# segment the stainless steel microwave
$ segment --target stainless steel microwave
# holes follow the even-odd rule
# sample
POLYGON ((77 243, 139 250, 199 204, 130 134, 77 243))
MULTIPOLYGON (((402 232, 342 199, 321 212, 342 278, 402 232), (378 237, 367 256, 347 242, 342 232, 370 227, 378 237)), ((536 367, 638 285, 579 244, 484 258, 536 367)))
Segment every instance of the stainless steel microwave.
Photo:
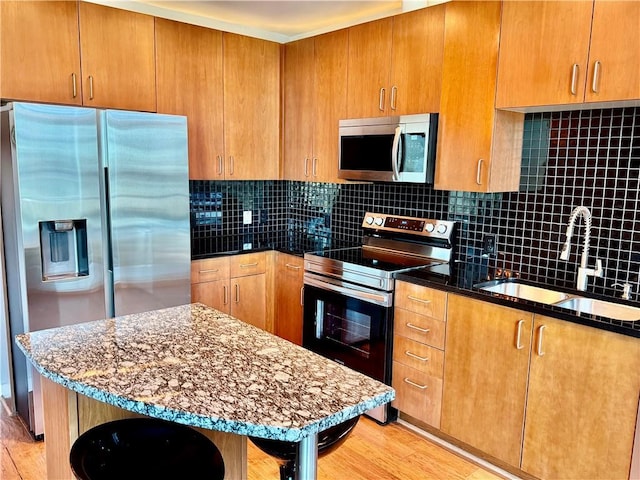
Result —
POLYGON ((438 118, 438 114, 420 114, 402 116, 339 120, 339 178, 350 180, 394 182, 433 183, 438 118))

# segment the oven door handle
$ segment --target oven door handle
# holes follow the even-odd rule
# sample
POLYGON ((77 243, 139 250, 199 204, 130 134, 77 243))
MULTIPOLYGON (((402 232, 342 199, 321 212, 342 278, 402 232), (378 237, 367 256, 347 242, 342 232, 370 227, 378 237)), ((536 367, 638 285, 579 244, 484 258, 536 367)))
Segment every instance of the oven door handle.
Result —
POLYGON ((304 280, 304 284, 312 286, 320 289, 337 293, 366 302, 386 307, 390 307, 392 304, 392 297, 390 294, 378 293, 344 286, 343 282, 327 278, 320 280, 315 277, 305 273, 304 280))

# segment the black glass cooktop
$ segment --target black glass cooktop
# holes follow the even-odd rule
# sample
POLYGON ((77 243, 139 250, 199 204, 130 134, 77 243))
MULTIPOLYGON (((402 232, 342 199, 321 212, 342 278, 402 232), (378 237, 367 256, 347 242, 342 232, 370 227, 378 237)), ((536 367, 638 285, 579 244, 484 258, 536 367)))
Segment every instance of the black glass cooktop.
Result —
POLYGON ((374 249, 363 247, 355 247, 351 248, 328 250, 312 253, 313 256, 324 258, 345 264, 355 265, 373 268, 383 271, 390 272, 400 271, 411 268, 425 267, 444 263, 440 260, 438 260, 406 254, 399 252, 398 253, 386 250, 374 249))

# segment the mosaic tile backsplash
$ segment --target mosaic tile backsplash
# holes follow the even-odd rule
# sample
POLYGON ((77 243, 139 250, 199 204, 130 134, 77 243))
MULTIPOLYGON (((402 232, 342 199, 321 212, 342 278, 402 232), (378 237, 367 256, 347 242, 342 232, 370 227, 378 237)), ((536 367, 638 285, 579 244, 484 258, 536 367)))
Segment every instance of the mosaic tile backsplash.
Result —
POLYGON ((285 181, 253 181, 247 182, 191 181, 192 254, 194 258, 250 246, 283 245, 282 241, 305 241, 305 249, 343 246, 360 243, 360 224, 365 211, 459 221, 458 258, 478 265, 479 269, 488 273, 497 268, 519 271, 523 278, 563 287, 574 287, 584 236, 583 220, 577 220, 568 261, 559 260, 569 215, 574 208, 581 205, 591 210, 593 221, 589 266, 594 267, 596 258, 603 260, 604 278, 588 278, 588 291, 620 297, 621 288, 612 286, 616 283, 632 283, 634 301, 640 288, 640 108, 611 109, 530 114, 526 115, 520 192, 489 194, 438 191, 429 186, 410 184, 331 184, 285 181), (482 256, 483 237, 496 236, 497 255, 482 256), (251 211, 252 224, 243 224, 244 211, 251 211))

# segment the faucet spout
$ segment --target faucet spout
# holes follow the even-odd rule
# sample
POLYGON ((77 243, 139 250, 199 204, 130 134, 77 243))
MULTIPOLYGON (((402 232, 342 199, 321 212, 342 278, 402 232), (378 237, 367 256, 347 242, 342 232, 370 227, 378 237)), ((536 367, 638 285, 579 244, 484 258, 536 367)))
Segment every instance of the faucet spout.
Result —
POLYGON ((583 245, 580 263, 578 270, 577 281, 577 290, 586 291, 587 280, 587 276, 602 277, 603 273, 602 264, 601 260, 596 259, 596 269, 587 269, 590 244, 590 240, 592 223, 592 215, 588 208, 582 206, 578 206, 571 212, 566 231, 566 239, 559 257, 562 260, 568 260, 573 232, 577 218, 581 216, 584 220, 585 228, 584 240, 583 245))

